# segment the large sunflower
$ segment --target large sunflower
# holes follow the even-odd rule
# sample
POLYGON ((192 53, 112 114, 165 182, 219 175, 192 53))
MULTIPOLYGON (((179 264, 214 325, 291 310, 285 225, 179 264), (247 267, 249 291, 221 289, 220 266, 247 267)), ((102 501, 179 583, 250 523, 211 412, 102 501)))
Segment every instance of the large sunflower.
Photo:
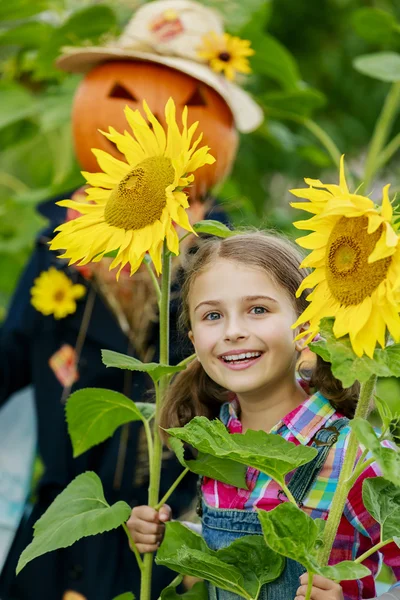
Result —
POLYGON ((307 342, 318 332, 320 320, 324 317, 335 317, 333 330, 335 337, 339 338, 348 334, 355 353, 360 357, 364 353, 372 357, 377 341, 384 348, 386 327, 396 342, 400 340, 399 296, 400 276, 400 248, 397 228, 392 222, 392 208, 388 194, 389 185, 384 187, 381 207, 376 207, 370 198, 349 192, 344 173, 344 162, 342 157, 340 168, 340 185, 326 185, 317 180, 305 179, 310 188, 290 190, 293 195, 309 200, 291 205, 309 212, 315 215, 307 220, 294 223, 297 228, 314 232, 297 240, 298 244, 312 251, 302 263, 301 267, 313 267, 313 272, 305 278, 297 293, 299 295, 307 288, 316 288, 306 297, 310 304, 292 327, 296 327, 309 322, 309 329, 300 333, 298 337, 308 336, 307 342))
POLYGON ((254 51, 250 46, 251 42, 225 33, 221 34, 212 32, 203 37, 203 45, 199 48, 197 53, 199 57, 207 61, 211 69, 218 73, 223 73, 227 79, 234 80, 237 73, 251 73, 250 65, 247 57, 253 55, 254 51))
POLYGON ((185 210, 188 206, 187 196, 183 190, 194 180, 193 171, 206 164, 212 164, 215 160, 208 152, 207 145, 197 149, 201 139, 201 135, 192 143, 198 122, 187 128, 187 107, 182 112, 182 132, 178 127, 175 116, 175 105, 171 97, 165 106, 166 132, 144 101, 143 106, 149 123, 143 118, 138 110, 133 111, 127 106, 124 113, 135 137, 126 131, 122 135, 110 126, 109 133, 102 132, 118 149, 125 157, 127 162, 123 162, 100 150, 92 149, 103 173, 82 173, 91 187, 87 191, 87 203, 64 199, 59 204, 76 210, 83 215, 56 228, 58 233, 49 245, 52 250, 65 249, 62 257, 70 259, 70 263, 86 264, 91 261, 99 261, 106 253, 117 252, 110 269, 119 266, 119 272, 129 262, 132 275, 139 267, 144 256, 148 251, 158 273, 161 273, 161 251, 164 238, 170 251, 179 254, 179 242, 175 224, 189 231, 193 231, 185 210))
POLYGON ((51 266, 48 271, 43 271, 34 281, 34 285, 31 289, 31 303, 35 309, 47 316, 53 314, 55 319, 60 319, 74 313, 77 307, 76 300, 83 297, 86 292, 85 286, 78 284, 73 284, 71 280, 62 272, 51 266))

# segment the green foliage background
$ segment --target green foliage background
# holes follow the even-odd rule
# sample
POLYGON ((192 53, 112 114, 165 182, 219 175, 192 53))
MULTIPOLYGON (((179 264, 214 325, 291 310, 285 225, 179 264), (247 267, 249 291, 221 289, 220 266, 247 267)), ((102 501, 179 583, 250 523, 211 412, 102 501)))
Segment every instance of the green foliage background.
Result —
MULTIPOLYGON (((266 120, 257 132, 242 137, 240 150, 232 175, 218 193, 235 222, 276 227, 292 232, 293 209, 289 209, 289 188, 298 186, 304 176, 336 178, 336 168, 324 144, 323 131, 328 132, 340 151, 345 152, 354 172, 360 176, 366 146, 390 85, 387 81, 374 79, 354 69, 353 62, 357 56, 381 51, 395 52, 400 50, 400 4, 394 0, 247 0, 208 0, 204 3, 223 11, 228 31, 250 39, 257 53, 252 60, 254 73, 246 81, 247 87, 265 108, 266 120)), ((53 63, 63 45, 85 45, 104 41, 120 32, 139 2, 113 0, 103 3, 87 0, 15 0, 2 3, 0 12, 0 319, 4 312, 22 267, 29 254, 36 233, 44 224, 34 209, 39 202, 56 194, 66 194, 83 183, 74 155, 70 127, 70 113, 72 97, 81 77, 58 72, 53 63)), ((399 188, 399 169, 395 153, 381 176, 392 183, 392 192, 399 188)), ((400 121, 397 117, 391 134, 398 133, 400 121)), ((379 197, 381 186, 376 180, 373 192, 379 197)), ((400 81, 400 66, 389 64, 396 72, 400 81)))

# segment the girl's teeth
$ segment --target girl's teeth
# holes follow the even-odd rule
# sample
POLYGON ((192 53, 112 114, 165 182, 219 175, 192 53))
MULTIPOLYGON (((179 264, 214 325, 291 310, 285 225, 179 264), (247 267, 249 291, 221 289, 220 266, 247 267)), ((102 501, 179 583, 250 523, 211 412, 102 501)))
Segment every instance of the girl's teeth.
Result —
POLYGON ((232 361, 234 362, 246 359, 258 357, 262 354, 259 352, 246 352, 248 353, 244 353, 233 355, 227 355, 223 356, 223 360, 231 362, 232 361))

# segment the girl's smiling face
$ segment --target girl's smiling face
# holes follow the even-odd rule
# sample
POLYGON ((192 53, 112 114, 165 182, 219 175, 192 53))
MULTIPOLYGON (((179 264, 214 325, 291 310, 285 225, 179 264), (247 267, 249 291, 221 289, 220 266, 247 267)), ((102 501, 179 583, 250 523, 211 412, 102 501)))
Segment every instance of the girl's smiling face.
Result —
POLYGON ((295 347, 294 339, 296 332, 290 328, 297 318, 293 304, 286 291, 280 286, 263 270, 228 260, 219 258, 195 278, 189 292, 189 306, 191 329, 189 336, 194 346, 198 358, 210 378, 226 389, 236 393, 240 397, 245 398, 262 399, 269 391, 283 388, 295 380, 295 368, 298 348, 295 347))

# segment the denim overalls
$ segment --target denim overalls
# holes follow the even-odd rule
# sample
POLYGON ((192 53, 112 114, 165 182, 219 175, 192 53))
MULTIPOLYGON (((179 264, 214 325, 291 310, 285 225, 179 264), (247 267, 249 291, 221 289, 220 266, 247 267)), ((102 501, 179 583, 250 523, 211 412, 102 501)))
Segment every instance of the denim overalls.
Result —
MULTIPOLYGON (((202 505, 202 536, 209 547, 214 550, 224 548, 240 537, 253 534, 262 534, 261 526, 256 512, 252 510, 210 508, 203 500, 202 505)), ((315 447, 318 452, 317 456, 310 462, 298 468, 289 482, 288 487, 300 507, 309 490, 323 465, 331 447, 337 440, 339 431, 349 422, 348 418, 340 418, 327 428, 321 428, 315 435, 311 447, 315 447)), ((299 576, 305 572, 304 567, 292 559, 286 559, 286 565, 281 575, 274 581, 264 585, 259 595, 259 600, 293 600, 299 585, 299 576)), ((209 600, 239 600, 241 597, 231 592, 217 588, 209 583, 209 600)), ((228 405, 223 405, 220 417, 223 423, 227 424, 229 418, 228 405)))

